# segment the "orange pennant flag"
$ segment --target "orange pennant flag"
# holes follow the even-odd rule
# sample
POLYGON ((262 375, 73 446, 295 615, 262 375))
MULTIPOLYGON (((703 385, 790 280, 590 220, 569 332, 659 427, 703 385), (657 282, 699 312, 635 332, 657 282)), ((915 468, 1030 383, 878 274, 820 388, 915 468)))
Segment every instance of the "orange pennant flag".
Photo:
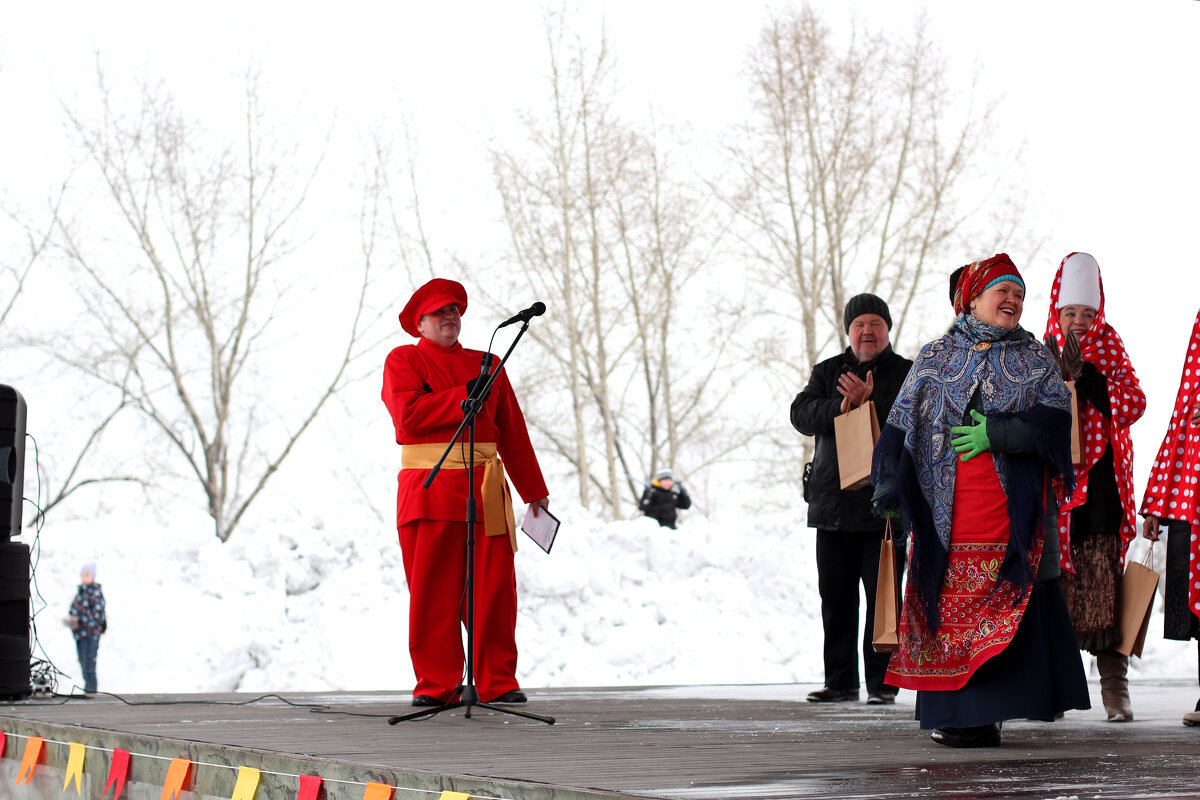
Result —
POLYGON ((320 776, 308 775, 299 776, 299 789, 296 800, 317 800, 319 790, 320 790, 323 780, 320 776))
POLYGON ((160 800, 176 800, 178 796, 184 789, 191 765, 190 760, 183 758, 174 758, 169 766, 162 794, 160 800))
POLYGON ((101 794, 102 798, 112 787, 113 791, 112 800, 119 800, 122 793, 128 772, 130 755, 128 751, 118 748, 114 748, 107 780, 101 794))
POLYGON ((16 785, 30 782, 37 765, 44 740, 40 737, 30 737, 27 742, 23 758, 16 781, 16 785))
POLYGON ((84 745, 79 743, 71 742, 69 745, 69 756, 63 788, 64 792, 73 778, 75 781, 77 796, 81 796, 81 782, 84 765, 84 760, 86 749, 84 745))
POLYGON ((260 770, 243 766, 238 768, 238 777, 231 800, 253 800, 255 792, 260 782, 260 770))
POLYGON ((391 800, 392 796, 392 786, 385 784, 367 782, 362 800, 391 800))

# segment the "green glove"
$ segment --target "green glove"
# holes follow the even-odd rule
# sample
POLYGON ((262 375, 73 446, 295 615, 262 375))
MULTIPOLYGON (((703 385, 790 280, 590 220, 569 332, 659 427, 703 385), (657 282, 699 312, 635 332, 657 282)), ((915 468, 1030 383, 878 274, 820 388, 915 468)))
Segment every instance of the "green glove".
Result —
POLYGON ((965 462, 978 455, 990 449, 990 443, 986 431, 986 416, 973 409, 969 412, 978 424, 974 425, 951 427, 951 433, 955 435, 950 442, 957 453, 961 453, 961 461, 965 462))
POLYGON ((897 519, 900 517, 900 511, 898 506, 885 505, 881 506, 878 502, 873 502, 877 515, 878 515, 884 518, 897 519))

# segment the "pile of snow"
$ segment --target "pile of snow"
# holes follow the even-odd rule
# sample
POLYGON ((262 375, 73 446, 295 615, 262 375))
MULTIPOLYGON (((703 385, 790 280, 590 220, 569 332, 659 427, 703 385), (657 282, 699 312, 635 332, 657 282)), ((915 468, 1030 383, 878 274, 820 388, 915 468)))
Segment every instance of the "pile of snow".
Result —
MULTIPOLYGON (((67 676, 59 681, 60 692, 81 683, 71 633, 62 625, 84 562, 95 561, 109 608, 109 627, 97 658, 100 690, 121 693, 257 692, 410 689, 414 679, 407 654, 407 593, 395 530, 349 508, 336 520, 282 521, 237 531, 228 543, 219 543, 203 519, 176 519, 166 526, 143 517, 46 525, 37 539, 36 628, 40 652, 67 676)), ((526 687, 678 684, 822 682, 820 603, 816 588, 815 541, 801 511, 708 520, 690 513, 675 532, 646 519, 603 523, 581 508, 556 507, 563 526, 549 556, 522 535, 518 556, 520 680, 526 687)), ((1196 666, 1195 644, 1161 640, 1161 617, 1153 621, 1144 659, 1134 661, 1135 677, 1194 678, 1196 666)))

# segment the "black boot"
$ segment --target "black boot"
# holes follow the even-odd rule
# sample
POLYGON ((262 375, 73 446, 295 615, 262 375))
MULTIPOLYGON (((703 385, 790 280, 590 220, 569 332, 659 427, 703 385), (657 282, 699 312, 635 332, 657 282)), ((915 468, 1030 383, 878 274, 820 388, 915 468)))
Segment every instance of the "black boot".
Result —
POLYGON ((986 747, 995 747, 1001 744, 1001 726, 999 722, 985 725, 972 727, 950 727, 935 729, 931 734, 931 739, 936 742, 947 746, 963 748, 986 747))

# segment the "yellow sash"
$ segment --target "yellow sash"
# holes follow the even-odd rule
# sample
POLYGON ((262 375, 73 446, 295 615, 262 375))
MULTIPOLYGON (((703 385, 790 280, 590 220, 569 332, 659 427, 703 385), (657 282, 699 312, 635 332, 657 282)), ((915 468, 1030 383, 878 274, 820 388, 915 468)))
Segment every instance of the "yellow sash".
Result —
MULTIPOLYGON (((512 501, 502 462, 498 457, 495 443, 487 442, 481 443, 477 442, 474 449, 475 466, 484 468, 481 491, 485 531, 488 536, 508 534, 513 552, 517 551, 516 527, 512 501)), ((403 444, 402 453, 402 469, 432 469, 446 449, 447 443, 403 444)), ((467 469, 465 447, 454 447, 441 465, 443 469, 467 469)))

